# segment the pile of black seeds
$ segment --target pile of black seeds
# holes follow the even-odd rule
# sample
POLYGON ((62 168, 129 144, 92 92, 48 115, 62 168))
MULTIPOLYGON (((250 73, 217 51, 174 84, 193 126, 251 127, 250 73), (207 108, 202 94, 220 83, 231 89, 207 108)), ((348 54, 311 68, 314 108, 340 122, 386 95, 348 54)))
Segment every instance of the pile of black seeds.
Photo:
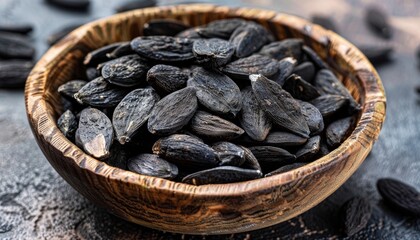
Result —
POLYGON ((344 141, 354 128, 360 106, 326 63, 308 46, 300 39, 285 39, 277 42, 274 36, 262 26, 254 22, 237 19, 220 20, 194 28, 176 20, 156 19, 145 24, 143 35, 127 42, 114 43, 92 51, 85 58, 86 78, 72 80, 59 87, 58 91, 63 97, 65 111, 58 121, 58 125, 62 132, 88 154, 111 165, 142 174, 198 185, 237 182, 278 174, 313 161, 327 154, 336 148, 344 141))

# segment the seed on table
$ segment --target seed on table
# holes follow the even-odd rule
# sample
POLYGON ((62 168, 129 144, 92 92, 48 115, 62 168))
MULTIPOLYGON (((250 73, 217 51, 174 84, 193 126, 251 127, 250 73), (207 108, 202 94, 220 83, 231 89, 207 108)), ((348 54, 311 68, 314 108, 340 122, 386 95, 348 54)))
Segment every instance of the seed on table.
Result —
POLYGON ((297 60, 291 57, 287 57, 279 61, 280 67, 280 69, 277 75, 273 80, 279 84, 282 87, 285 81, 292 73, 297 63, 297 60))
POLYGON ((235 46, 235 56, 239 58, 246 57, 254 53, 260 49, 263 45, 270 41, 270 35, 265 28, 260 25, 252 22, 237 28, 232 34, 229 41, 235 46))
POLYGON ((320 148, 320 144, 321 138, 320 136, 315 136, 308 139, 305 145, 296 152, 296 157, 297 161, 306 162, 312 161, 314 156, 317 154, 320 148))
POLYGON ((89 106, 101 108, 113 107, 117 106, 120 101, 130 92, 130 89, 126 88, 117 87, 113 86, 102 78, 103 77, 99 77, 84 85, 75 95, 74 93, 74 98, 81 104, 89 105, 89 106))
POLYGON ((0 32, 0 58, 9 59, 33 59, 35 54, 35 49, 29 39, 19 34, 3 32, 0 32))
POLYGON ((307 61, 300 64, 294 68, 293 73, 299 76, 304 80, 309 83, 313 83, 312 82, 315 76, 316 70, 314 64, 311 62, 310 62, 307 61))
POLYGON ((194 42, 192 49, 197 63, 202 64, 207 67, 218 68, 227 64, 231 59, 233 55, 235 50, 233 45, 227 41, 221 39, 213 38, 211 39, 199 39, 194 42))
POLYGON ((310 132, 306 120, 301 111, 299 103, 287 92, 278 84, 261 75, 250 75, 250 78, 253 92, 260 106, 267 114, 271 118, 272 122, 294 133, 303 137, 308 137, 310 132))
POLYGON ((122 45, 128 43, 126 42, 118 42, 116 43, 110 44, 92 51, 88 53, 83 61, 84 65, 93 66, 106 61, 110 60, 107 54, 111 53, 114 50, 122 45))
POLYGON ((134 1, 131 1, 123 3, 119 5, 115 8, 115 11, 118 13, 124 12, 132 10, 139 9, 156 6, 157 5, 157 1, 155 0, 138 0, 134 1))
POLYGON ((219 165, 222 166, 241 166, 245 161, 245 153, 244 149, 232 143, 228 142, 218 142, 214 144, 213 143, 212 147, 215 151, 219 160, 219 165))
POLYGON ((88 9, 90 5, 90 0, 46 0, 46 2, 52 5, 59 7, 63 9, 69 10, 84 11, 88 9))
POLYGON ((113 139, 113 129, 112 124, 108 117, 103 113, 97 109, 93 108, 87 108, 82 111, 80 116, 79 123, 75 138, 76 140, 76 144, 84 150, 88 154, 98 159, 104 159, 108 157, 110 153, 110 149, 113 139))
POLYGON ((215 140, 230 140, 236 138, 240 136, 244 133, 244 130, 233 123, 226 120, 215 115, 210 114, 204 111, 197 111, 191 121, 189 126, 192 132, 206 139, 215 140))
POLYGON ((122 145, 127 142, 131 141, 132 137, 137 133, 140 128, 148 119, 151 113, 154 106, 161 99, 153 89, 147 88, 145 89, 138 89, 134 90, 125 96, 122 100, 117 106, 114 110, 112 120, 117 139, 122 145))
POLYGON ((247 87, 241 91, 242 99, 242 109, 239 116, 239 121, 241 126, 245 131, 250 138, 257 141, 261 141, 265 140, 270 131, 272 127, 271 121, 264 111, 260 107, 253 92, 251 87, 247 87))
POLYGON ((219 163, 216 152, 209 146, 198 139, 184 134, 175 134, 168 137, 162 138, 155 143, 152 148, 154 154, 157 154, 161 157, 178 165, 179 166, 183 166, 187 168, 196 166, 201 167, 218 166, 219 163))
POLYGON ((5 61, 0 61, 0 88, 24 88, 27 79, 34 65, 31 61, 21 60, 9 60, 5 61))
POLYGON ((392 27, 389 22, 389 18, 387 13, 384 10, 377 6, 371 5, 366 9, 365 16, 365 20, 370 29, 379 36, 385 39, 390 39, 393 35, 393 31, 392 27))
POLYGON ((345 203, 343 205, 341 208, 341 212, 344 223, 344 229, 347 236, 350 237, 362 230, 364 228, 365 228, 371 216, 372 210, 371 204, 367 199, 360 197, 353 197, 345 203))
POLYGON ((57 30, 51 34, 47 37, 47 43, 51 46, 55 44, 69 34, 74 30, 79 27, 83 25, 84 24, 70 24, 72 25, 68 25, 57 30))
POLYGON ((240 79, 249 80, 249 75, 254 74, 261 74, 266 77, 270 77, 276 74, 280 70, 281 70, 279 62, 269 57, 257 54, 236 60, 228 64, 224 67, 222 71, 226 74, 235 79, 240 79))
POLYGON ((101 74, 104 79, 109 82, 115 85, 123 87, 130 87, 138 85, 145 81, 144 75, 145 76, 150 67, 146 60, 143 59, 137 55, 135 54, 121 57, 105 63, 101 70, 101 74))
POLYGON ((288 92, 296 99, 305 101, 309 101, 314 99, 320 96, 320 94, 316 88, 312 85, 306 81, 302 79, 299 75, 293 74, 287 78, 282 87, 282 88, 288 92))
POLYGON ((28 23, 10 23, 6 24, 4 23, 0 23, 0 32, 5 32, 23 34, 28 34, 33 31, 33 25, 28 23))
POLYGON ((325 132, 327 144, 331 148, 329 149, 334 149, 338 147, 342 143, 343 143, 346 138, 350 133, 350 132, 353 128, 353 126, 355 122, 355 120, 353 116, 349 117, 337 120, 333 122, 326 128, 326 134, 325 132))
POLYGON ((226 19, 218 20, 211 22, 205 26, 196 30, 199 36, 202 36, 206 38, 219 38, 228 40, 231 36, 234 31, 247 23, 244 19, 234 18, 232 19, 226 19))
POLYGON ((148 122, 148 129, 152 134, 161 135, 167 135, 172 134, 184 127, 190 120, 194 115, 198 107, 198 104, 196 94, 196 89, 189 87, 187 87, 172 93, 168 95, 159 101, 155 106, 150 114, 148 122))
POLYGON ((140 154, 135 156, 128 159, 128 163, 127 166, 130 171, 149 176, 158 177, 166 179, 174 179, 178 174, 178 167, 175 165, 161 158, 157 155, 153 154, 140 154))
POLYGON ((160 64, 152 67, 147 73, 147 81, 154 89, 160 93, 167 94, 174 92, 183 88, 187 85, 187 81, 189 77, 189 71, 183 71, 179 68, 174 66, 160 64))
POLYGON ((407 184, 398 180, 389 178, 382 178, 377 181, 377 188, 380 194, 384 199, 386 203, 398 210, 402 211, 407 214, 416 216, 420 216, 420 194, 414 187, 407 184))
POLYGON ((259 54, 265 55, 273 58, 279 60, 281 60, 287 57, 291 57, 297 60, 299 62, 302 56, 302 50, 303 40, 301 39, 287 39, 285 40, 273 42, 269 44, 264 46, 259 52, 259 54))
POLYGON ((307 164, 305 163, 294 163, 292 164, 286 165, 279 168, 273 171, 266 174, 265 173, 265 177, 269 177, 275 175, 290 171, 301 167, 307 164))
POLYGON ((75 136, 75 133, 78 127, 78 123, 76 118, 74 114, 69 110, 67 110, 61 115, 57 121, 57 125, 58 127, 65 137, 73 141, 75 136))
POLYGON ((193 173, 184 177, 182 180, 183 183, 191 184, 195 185, 216 184, 229 183, 246 181, 256 179, 262 177, 262 173, 258 170, 254 170, 246 169, 241 168, 232 166, 222 166, 218 167, 209 169, 193 173))
POLYGON ((74 100, 74 94, 76 94, 81 88, 87 84, 87 81, 83 80, 71 80, 63 84, 58 87, 58 92, 64 97, 65 97, 70 100, 74 100))
POLYGON ((203 68, 196 68, 193 72, 193 76, 188 80, 187 85, 197 89, 197 98, 201 104, 212 112, 218 114, 233 118, 238 114, 241 109, 242 105, 241 93, 239 88, 234 81, 227 76, 219 72, 215 71, 207 70, 203 68))
POLYGON ((392 61, 391 56, 394 50, 393 46, 389 45, 385 46, 377 45, 359 45, 358 47, 367 58, 375 65, 386 63, 392 61))
POLYGON ((136 53, 145 58, 156 61, 163 62, 181 62, 191 60, 195 57, 194 56, 192 50, 193 42, 191 39, 185 38, 179 38, 167 36, 144 36, 135 38, 131 42, 131 47, 136 53))
POLYGON ((345 97, 340 95, 331 95, 327 94, 329 95, 323 95, 310 101, 310 103, 316 107, 320 112, 324 119, 328 119, 343 108, 344 106, 348 104, 348 98, 345 97))
POLYGON ((300 101, 298 101, 301 107, 302 114, 304 115, 311 133, 310 134, 311 136, 319 134, 324 130, 324 124, 323 117, 319 110, 313 105, 308 102, 302 101, 298 100, 300 101))
POLYGON ((343 96, 347 98, 352 109, 359 110, 360 106, 355 100, 348 90, 338 79, 333 72, 327 69, 323 69, 319 71, 318 72, 314 80, 314 85, 318 90, 321 94, 326 94, 339 95, 343 96))
POLYGON ((190 26, 185 24, 182 22, 177 20, 171 19, 153 19, 148 22, 144 24, 143 31, 143 35, 146 36, 160 36, 164 35, 169 36, 174 36, 179 33, 189 28, 190 28, 190 26))
POLYGON ((327 65, 313 49, 307 46, 303 46, 302 49, 302 51, 311 62, 315 65, 317 69, 328 69, 328 67, 327 65))
POLYGON ((311 18, 311 20, 312 22, 321 26, 328 30, 330 30, 334 32, 338 33, 338 30, 336 26, 335 21, 331 18, 327 16, 319 15, 313 15, 311 18))

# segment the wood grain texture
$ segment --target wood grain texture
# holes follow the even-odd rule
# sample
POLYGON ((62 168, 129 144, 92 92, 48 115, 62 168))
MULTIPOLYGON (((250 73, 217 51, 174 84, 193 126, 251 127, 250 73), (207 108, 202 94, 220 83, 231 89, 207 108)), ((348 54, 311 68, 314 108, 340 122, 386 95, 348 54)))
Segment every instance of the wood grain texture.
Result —
POLYGON ((174 232, 197 234, 216 234, 242 232, 270 226, 289 219, 313 207, 332 193, 352 175, 368 154, 378 136, 385 117, 385 96, 382 84, 375 70, 363 55, 351 44, 337 35, 296 17, 263 10, 241 8, 237 9, 207 5, 180 5, 182 6, 144 9, 117 15, 85 25, 68 36, 48 51, 38 63, 29 77, 25 91, 25 99, 28 118, 35 137, 44 154, 51 164, 66 181, 87 198, 119 217, 151 228, 174 232), (90 157, 64 137, 55 124, 57 117, 61 111, 59 96, 56 91, 59 85, 67 81, 78 77, 78 70, 82 68, 82 59, 91 50, 113 42, 128 40, 140 34, 144 23, 154 18, 172 18, 194 25, 200 25, 219 18, 241 17, 259 22, 276 34, 279 39, 290 37, 302 38, 341 75, 343 82, 355 98, 363 106, 356 129, 342 145, 328 155, 308 165, 290 172, 266 178, 240 183, 217 185, 193 186, 152 177, 144 176, 112 167, 90 157))

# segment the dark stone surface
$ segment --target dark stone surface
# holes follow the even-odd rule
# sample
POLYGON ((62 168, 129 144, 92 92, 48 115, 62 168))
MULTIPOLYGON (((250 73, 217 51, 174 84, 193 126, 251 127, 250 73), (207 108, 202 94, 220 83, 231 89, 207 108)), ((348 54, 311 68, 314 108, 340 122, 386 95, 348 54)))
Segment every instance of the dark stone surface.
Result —
MULTIPOLYGON (((335 193, 325 201, 306 213, 287 222, 268 228, 247 233, 222 236, 191 236, 159 232, 118 219, 90 203, 68 185, 51 167, 36 144, 26 119, 23 96, 23 91, 0 90, 0 239, 308 239, 339 239, 344 238, 337 216, 339 208, 346 200, 355 195, 368 197, 373 205, 374 213, 367 228, 355 235, 352 239, 420 239, 420 219, 406 217, 384 205, 375 187, 376 180, 381 177, 394 177, 407 182, 420 189, 420 149, 418 145, 419 140, 420 112, 419 98, 413 88, 419 84, 420 73, 414 52, 420 38, 420 16, 418 12, 420 2, 413 0, 400 1, 396 0, 378 1, 386 9, 393 14, 392 23, 396 30, 395 38, 392 42, 395 46, 394 63, 377 67, 385 86, 388 100, 387 118, 379 139, 370 155, 355 174, 335 193)), ((121 1, 97 0, 93 1, 92 7, 88 13, 69 12, 48 6, 41 0, 0 0, 0 21, 14 21, 31 22, 35 24, 35 30, 31 37, 36 45, 39 57, 47 49, 46 35, 67 24, 92 20, 112 14, 114 7, 121 1)), ((361 10, 366 1, 359 0, 337 1, 314 0, 288 1, 280 2, 272 0, 236 0, 228 3, 232 5, 258 6, 297 14, 308 18, 313 13, 327 14, 337 20, 337 25, 344 36, 354 42, 359 43, 380 44, 384 42, 372 35, 361 22, 363 14, 361 10)), ((160 1, 166 3, 171 1, 160 1)))

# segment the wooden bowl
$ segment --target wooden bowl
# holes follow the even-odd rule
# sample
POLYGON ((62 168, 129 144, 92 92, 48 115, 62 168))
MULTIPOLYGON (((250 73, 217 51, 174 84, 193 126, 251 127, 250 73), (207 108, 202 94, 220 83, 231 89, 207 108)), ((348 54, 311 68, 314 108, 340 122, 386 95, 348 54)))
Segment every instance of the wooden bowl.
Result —
POLYGON ((182 5, 176 6, 159 7, 133 11, 108 17, 80 27, 50 49, 37 64, 28 78, 25 94, 27 114, 31 128, 40 147, 52 166, 70 185, 91 201, 124 219, 147 227, 172 232, 195 234, 222 234, 242 232, 263 228, 285 221, 302 213, 315 206, 339 188, 356 170, 367 156, 379 134, 385 117, 386 102, 383 86, 377 73, 365 56, 351 44, 336 34, 297 17, 265 10, 225 7, 209 5, 182 5), (82 60, 89 51, 114 42, 129 40, 141 34, 144 23, 156 18, 173 18, 195 26, 204 24, 217 19, 239 17, 258 22, 269 29, 280 39, 294 37, 301 38, 310 46, 341 75, 341 79, 357 101, 363 106, 355 129, 347 140, 338 148, 326 156, 298 169, 275 176, 245 182, 215 185, 193 186, 153 177, 142 175, 112 167, 89 156, 64 137, 56 125, 57 118, 62 111, 59 95, 57 91, 58 86, 68 81, 82 76, 82 60))

